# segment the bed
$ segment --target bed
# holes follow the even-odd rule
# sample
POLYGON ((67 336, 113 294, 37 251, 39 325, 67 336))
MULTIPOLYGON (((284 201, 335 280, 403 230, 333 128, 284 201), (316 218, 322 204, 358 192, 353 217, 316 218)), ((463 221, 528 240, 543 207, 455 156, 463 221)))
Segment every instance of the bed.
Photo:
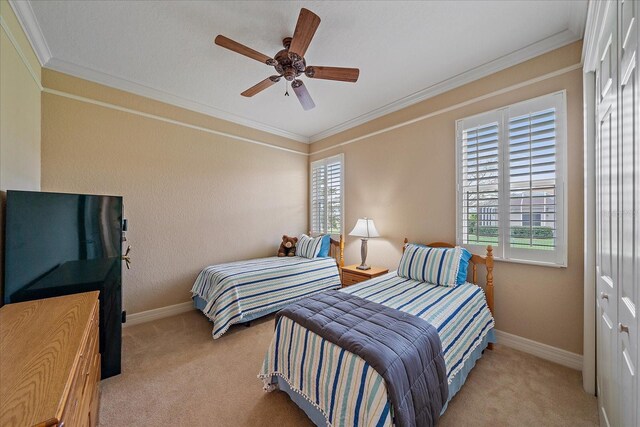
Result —
POLYGON ((330 238, 329 252, 327 257, 306 258, 298 256, 288 257, 269 257, 208 266, 200 272, 191 290, 194 306, 209 318, 213 325, 212 335, 214 339, 221 337, 233 324, 244 323, 277 311, 290 303, 322 291, 339 288, 341 284, 339 269, 344 264, 343 257, 344 243, 341 235, 338 241, 330 238))
MULTIPOLYGON (((286 317, 281 317, 259 374, 267 391, 279 389, 287 393, 316 425, 350 426, 354 425, 393 426, 393 410, 383 378, 361 358, 322 338, 286 317)), ((452 288, 432 285, 401 277, 392 272, 374 279, 340 290, 420 317, 435 327, 442 343, 449 393, 441 412, 445 411, 449 401, 460 390, 468 374, 487 347, 491 348, 495 340, 493 312, 493 258, 491 245, 484 256, 473 255, 469 262, 471 281, 452 288), (487 270, 485 290, 475 284, 478 265, 485 265, 487 270)), ((454 247, 445 243, 438 242, 427 245, 433 247, 454 247)))

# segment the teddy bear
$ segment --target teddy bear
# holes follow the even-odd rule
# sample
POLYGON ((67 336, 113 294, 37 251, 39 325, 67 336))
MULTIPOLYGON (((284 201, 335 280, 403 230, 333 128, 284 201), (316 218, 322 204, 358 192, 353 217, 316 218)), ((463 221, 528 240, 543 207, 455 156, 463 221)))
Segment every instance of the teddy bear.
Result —
POLYGON ((296 246, 298 239, 297 237, 291 237, 284 234, 282 238, 282 242, 280 245, 278 252, 278 257, 291 256, 295 256, 296 246))

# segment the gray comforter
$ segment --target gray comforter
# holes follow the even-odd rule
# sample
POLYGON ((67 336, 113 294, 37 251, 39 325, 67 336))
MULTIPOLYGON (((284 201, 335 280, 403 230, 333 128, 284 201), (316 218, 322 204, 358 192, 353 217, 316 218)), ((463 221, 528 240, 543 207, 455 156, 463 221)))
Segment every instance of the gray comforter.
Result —
POLYGON ((393 407, 394 421, 397 426, 432 426, 436 424, 448 396, 448 385, 440 338, 432 325, 419 317, 339 291, 329 291, 294 302, 276 314, 276 324, 281 316, 285 316, 329 341, 362 358, 384 378, 389 398, 393 407))

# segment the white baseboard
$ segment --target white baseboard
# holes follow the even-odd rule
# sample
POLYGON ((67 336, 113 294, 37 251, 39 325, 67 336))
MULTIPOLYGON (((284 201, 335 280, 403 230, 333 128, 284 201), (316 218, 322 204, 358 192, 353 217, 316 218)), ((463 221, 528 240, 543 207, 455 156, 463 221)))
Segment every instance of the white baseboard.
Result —
POLYGON ((126 324, 125 322, 122 327, 126 327, 168 317, 190 311, 195 309, 192 301, 189 301, 173 305, 136 313, 128 314, 126 324))
POLYGON ((575 353, 525 338, 498 330, 496 330, 496 336, 498 344, 506 346, 541 358, 576 370, 582 370, 583 360, 583 356, 575 353))
MULTIPOLYGON (((536 356, 573 369, 582 370, 582 355, 577 354, 555 347, 515 335, 500 330, 496 330, 496 337, 499 344, 536 356)), ((194 310, 192 301, 186 302, 141 312, 131 314, 127 316, 127 321, 123 326, 125 327, 152 321, 194 310)))

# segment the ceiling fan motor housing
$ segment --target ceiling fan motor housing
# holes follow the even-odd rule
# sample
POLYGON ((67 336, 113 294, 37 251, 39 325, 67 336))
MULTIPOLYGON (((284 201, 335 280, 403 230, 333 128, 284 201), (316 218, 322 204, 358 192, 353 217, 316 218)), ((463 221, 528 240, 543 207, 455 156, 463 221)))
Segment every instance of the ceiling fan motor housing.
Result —
POLYGON ((288 81, 292 81, 297 77, 304 73, 306 66, 306 62, 304 58, 298 58, 297 56, 290 54, 288 49, 293 38, 289 37, 283 39, 284 49, 280 50, 274 57, 276 63, 274 66, 275 70, 288 81))

